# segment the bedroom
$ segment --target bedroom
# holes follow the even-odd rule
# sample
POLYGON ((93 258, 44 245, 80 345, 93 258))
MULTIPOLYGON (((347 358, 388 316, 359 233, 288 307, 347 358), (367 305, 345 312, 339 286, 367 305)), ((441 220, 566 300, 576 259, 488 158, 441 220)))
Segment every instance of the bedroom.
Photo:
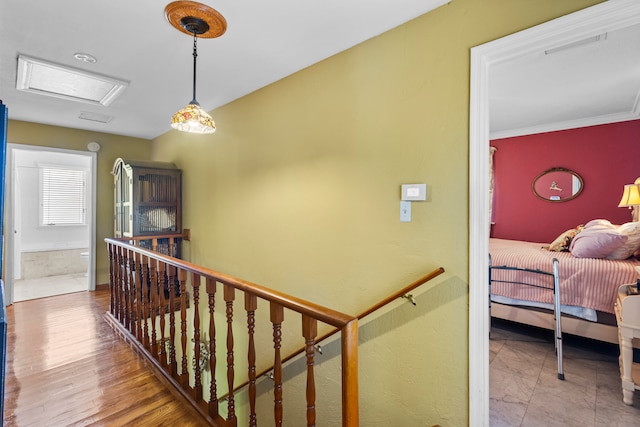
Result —
MULTIPOLYGON (((546 251, 534 267, 549 271, 552 257, 560 257, 560 280, 567 282, 562 304, 583 306, 602 313, 589 312, 584 318, 615 326, 605 331, 591 331, 591 325, 568 329, 574 333, 617 344, 613 306, 619 284, 634 282, 638 276, 634 262, 626 259, 638 249, 637 223, 632 223, 631 210, 618 206, 625 186, 640 176, 636 160, 640 152, 637 140, 640 123, 638 119, 638 95, 640 88, 635 58, 640 38, 640 25, 627 15, 616 17, 601 14, 588 17, 591 21, 582 28, 569 18, 552 36, 551 28, 524 36, 518 53, 506 54, 491 67, 488 89, 492 180, 493 187, 490 191, 490 252, 494 266, 513 263, 521 267, 530 267, 531 259, 512 255, 521 248, 508 248, 506 258, 497 250, 512 241, 534 242, 528 246, 532 257, 539 257, 540 247, 552 245, 553 252, 546 251), (585 293, 586 282, 595 276, 581 277, 591 263, 605 269, 597 280, 599 284, 585 293), (619 229, 592 235, 591 225, 625 224, 623 236, 616 234, 619 229), (610 256, 614 249, 596 247, 605 241, 604 236, 625 246, 610 256), (585 223, 590 230, 578 234, 568 255, 571 240, 585 223), (593 258, 612 258, 619 261, 587 261, 593 258), (578 264, 575 269, 568 270, 570 262, 578 264), (574 288, 580 295, 568 295, 574 288)), ((545 323, 528 311, 521 313, 498 306, 491 314, 541 326, 545 323)), ((531 295, 532 289, 513 291, 500 284, 493 292, 503 296, 531 295)), ((551 302, 553 297, 549 295, 533 297, 537 301, 551 302)))
MULTIPOLYGON (((490 250, 494 265, 503 265, 505 257, 496 251, 510 241, 534 242, 532 249, 536 250, 549 245, 566 232, 595 220, 602 219, 618 225, 632 222, 631 211, 627 208, 618 207, 624 185, 634 182, 639 174, 635 161, 640 155, 640 148, 636 142, 640 126, 640 119, 608 124, 493 140, 490 145, 496 148, 494 155, 494 198, 492 217, 490 250), (535 179, 549 169, 560 167, 573 171, 582 181, 581 192, 567 201, 546 200, 537 196, 532 190, 535 179)), ((617 263, 627 270, 621 279, 618 271, 607 270, 593 294, 599 293, 607 302, 590 301, 590 308, 597 306, 603 312, 585 314, 584 318, 612 326, 603 330, 587 323, 573 327, 573 319, 564 321, 567 332, 616 343, 617 337, 613 308, 617 286, 636 277, 635 267, 639 262, 626 261, 617 263), (601 283, 610 281, 606 291, 601 283)), ((495 303, 492 308, 493 316, 523 321, 525 311, 517 313, 495 303)), ((561 271, 578 291, 589 285, 577 277, 580 272, 561 271)), ((563 266, 577 258, 563 253, 549 252, 548 257, 558 256, 563 266)), ((592 253, 580 253, 577 245, 574 251, 582 266, 591 259, 592 253)), ((544 321, 536 317, 525 321, 543 327, 544 321)), ((508 289, 496 288, 507 295, 514 296, 508 289)), ((614 261, 606 260, 606 266, 613 265, 614 261)), ((514 249, 508 246, 507 252, 513 253, 514 249)), ((570 297, 563 294, 563 303, 570 297)), ((494 296, 493 301, 505 301, 494 296)), ((525 291, 514 291, 523 295, 525 291)))
MULTIPOLYGON (((583 318, 615 326, 605 331, 592 331, 592 324, 569 330, 579 335, 617 343, 613 305, 619 284, 634 282, 637 275, 633 261, 586 261, 593 258, 626 259, 638 249, 637 223, 632 224, 631 210, 618 207, 624 187, 640 176, 636 160, 640 152, 637 140, 640 123, 638 119, 638 97, 640 81, 636 76, 635 58, 640 38, 640 26, 634 21, 594 18, 588 30, 568 30, 573 36, 569 39, 541 34, 547 41, 492 66, 489 89, 491 150, 493 189, 490 193, 490 249, 493 265, 515 263, 524 268, 534 260, 510 256, 521 247, 507 249, 507 259, 497 249, 513 241, 534 242, 532 257, 538 257, 540 246, 552 245, 553 252, 545 251, 535 268, 550 270, 549 257, 558 256, 561 260, 561 282, 564 281, 563 304, 582 306, 602 313, 588 312, 583 318), (586 262, 603 269, 597 281, 600 285, 585 292, 586 282, 593 281, 593 272, 583 279, 586 262), (606 230, 591 237, 591 225, 629 224, 607 236, 606 230), (605 236, 625 246, 610 256, 614 249, 600 248, 605 236), (585 223, 589 229, 575 238, 570 256, 565 256, 573 237, 585 223), (568 270, 569 263, 577 264, 576 270, 568 270), (568 295, 574 288, 577 295, 568 295)), ((540 318, 524 319, 512 309, 505 313, 498 307, 492 314, 542 326, 540 318)), ((530 289, 513 291, 502 284, 492 292, 507 296, 532 297, 530 289)), ((537 301, 551 302, 552 296, 532 296, 537 301)))

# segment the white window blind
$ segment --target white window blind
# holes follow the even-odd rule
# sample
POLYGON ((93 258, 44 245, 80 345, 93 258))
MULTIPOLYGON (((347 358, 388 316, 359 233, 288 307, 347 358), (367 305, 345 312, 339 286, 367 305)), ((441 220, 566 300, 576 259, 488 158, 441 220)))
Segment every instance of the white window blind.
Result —
POLYGON ((86 170, 58 167, 40 166, 40 226, 55 226, 86 225, 86 170))

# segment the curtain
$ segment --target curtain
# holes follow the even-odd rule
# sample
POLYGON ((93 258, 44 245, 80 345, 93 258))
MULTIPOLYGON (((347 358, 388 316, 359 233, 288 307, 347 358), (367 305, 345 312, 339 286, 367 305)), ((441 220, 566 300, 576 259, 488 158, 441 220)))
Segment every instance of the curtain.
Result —
POLYGON ((490 168, 489 192, 489 214, 490 222, 491 224, 495 223, 493 214, 494 200, 494 155, 497 150, 497 147, 490 146, 489 158, 490 168))

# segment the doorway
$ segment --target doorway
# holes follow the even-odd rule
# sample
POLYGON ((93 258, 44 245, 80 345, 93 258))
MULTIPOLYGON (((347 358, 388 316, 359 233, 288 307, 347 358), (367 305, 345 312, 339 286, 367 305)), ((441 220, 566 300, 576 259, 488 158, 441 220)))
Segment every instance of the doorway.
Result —
POLYGON ((95 289, 95 209, 96 153, 12 144, 7 144, 7 239, 5 277, 8 304, 26 300, 95 289))
POLYGON ((469 244, 469 413, 470 425, 489 426, 489 335, 488 278, 489 212, 489 139, 490 132, 489 119, 489 84, 492 65, 513 59, 550 45, 569 44, 610 30, 623 28, 640 23, 640 4, 633 0, 622 0, 613 2, 606 2, 471 49, 470 139, 470 175, 469 222, 470 229, 469 244))

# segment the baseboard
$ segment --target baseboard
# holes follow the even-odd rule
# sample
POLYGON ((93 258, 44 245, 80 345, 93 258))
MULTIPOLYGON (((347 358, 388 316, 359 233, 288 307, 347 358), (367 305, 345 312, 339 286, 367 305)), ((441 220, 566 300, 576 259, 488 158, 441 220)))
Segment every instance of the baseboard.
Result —
POLYGON ((103 283, 105 284, 97 284, 96 287, 96 291, 108 291, 109 289, 109 284, 107 283, 103 283))

